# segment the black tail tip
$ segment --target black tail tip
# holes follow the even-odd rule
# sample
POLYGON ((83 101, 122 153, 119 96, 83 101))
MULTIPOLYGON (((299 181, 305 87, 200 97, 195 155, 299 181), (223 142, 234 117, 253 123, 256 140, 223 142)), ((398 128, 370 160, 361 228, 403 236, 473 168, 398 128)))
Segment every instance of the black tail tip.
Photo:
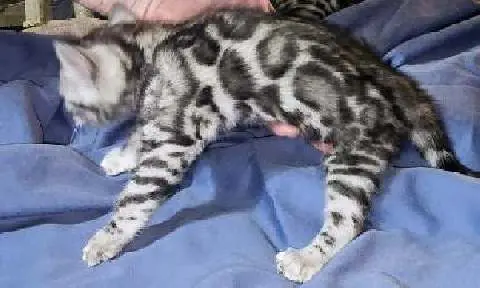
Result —
POLYGON ((476 178, 480 178, 480 171, 476 171, 468 170, 465 174, 465 175, 476 178))
POLYGON ((453 171, 453 172, 457 172, 464 175, 476 178, 480 178, 480 172, 478 171, 474 171, 465 166, 461 165, 457 171, 453 171))
POLYGON ((468 176, 476 178, 480 178, 480 171, 474 171, 470 169, 462 164, 455 158, 450 158, 449 161, 445 161, 442 166, 441 168, 447 171, 459 173, 468 176))

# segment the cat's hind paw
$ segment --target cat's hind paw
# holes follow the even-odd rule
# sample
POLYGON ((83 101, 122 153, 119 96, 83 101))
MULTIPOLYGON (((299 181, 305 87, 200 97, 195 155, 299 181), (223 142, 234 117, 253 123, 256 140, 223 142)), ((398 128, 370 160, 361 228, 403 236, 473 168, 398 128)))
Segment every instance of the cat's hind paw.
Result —
POLYGON ((308 281, 324 266, 325 262, 324 255, 317 251, 312 250, 307 247, 303 249, 288 248, 287 250, 280 252, 276 255, 277 271, 278 273, 284 275, 288 279, 295 282, 302 283, 308 281))
POLYGON ((107 232, 102 229, 97 232, 88 242, 86 246, 83 249, 83 254, 82 258, 85 263, 90 267, 95 266, 109 260, 113 258, 119 254, 123 248, 123 243, 113 237, 113 235, 107 232))

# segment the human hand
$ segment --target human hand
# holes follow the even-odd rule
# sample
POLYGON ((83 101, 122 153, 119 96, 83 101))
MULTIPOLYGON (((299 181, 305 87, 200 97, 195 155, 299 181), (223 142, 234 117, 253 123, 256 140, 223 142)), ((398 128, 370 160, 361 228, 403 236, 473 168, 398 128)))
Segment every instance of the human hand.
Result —
POLYGON ((92 10, 100 13, 107 14, 115 3, 121 3, 135 14, 138 19, 149 21, 154 21, 177 22, 182 21, 203 13, 217 10, 222 8, 237 7, 255 7, 267 12, 272 12, 273 8, 269 0, 180 0, 93 0, 77 0, 79 3, 92 10))
MULTIPOLYGON (((299 130, 295 127, 284 123, 277 122, 273 122, 269 124, 269 125, 273 133, 278 136, 283 136, 291 138, 295 138, 299 136, 300 134, 299 130)), ((325 143, 320 141, 313 141, 311 144, 318 150, 323 153, 326 154, 332 154, 334 150, 333 144, 329 143, 325 143)))

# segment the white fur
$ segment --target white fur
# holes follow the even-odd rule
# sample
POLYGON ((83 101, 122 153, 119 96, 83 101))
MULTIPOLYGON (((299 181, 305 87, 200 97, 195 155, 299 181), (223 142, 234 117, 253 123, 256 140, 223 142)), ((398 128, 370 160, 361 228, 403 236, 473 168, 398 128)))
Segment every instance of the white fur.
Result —
POLYGON ((362 214, 362 209, 357 202, 339 194, 330 187, 327 190, 327 195, 332 194, 335 200, 327 200, 324 224, 321 230, 315 237, 310 244, 303 248, 299 249, 290 248, 277 254, 276 259, 278 271, 290 280, 302 283, 308 281, 339 251, 356 237, 358 233, 355 229, 354 223, 350 220, 352 215, 358 216, 362 214), (333 220, 331 216, 331 212, 340 212, 344 217, 342 223, 337 226, 333 224, 333 220), (325 237, 320 233, 327 232, 327 234, 335 239, 335 245, 327 245, 325 242, 325 237))
MULTIPOLYGON (((118 47, 111 45, 96 45, 86 48, 74 45, 67 44, 60 41, 55 41, 54 46, 61 65, 59 90, 65 99, 67 109, 71 110, 72 106, 69 102, 97 108, 108 111, 118 104, 121 93, 125 88, 125 72, 121 62, 126 60, 126 66, 130 64, 118 47)), ((99 121, 96 115, 87 111, 82 119, 74 115, 74 119, 78 125, 82 125, 86 121, 95 123, 99 121)))
POLYGON ((120 239, 125 235, 121 234, 114 238, 104 230, 99 230, 88 242, 86 246, 83 249, 82 260, 86 262, 89 267, 97 265, 118 255, 123 247, 119 243, 127 242, 127 239, 120 239))
MULTIPOLYGON (((83 251, 82 259, 86 262, 88 266, 94 266, 111 259, 119 254, 123 248, 136 236, 136 233, 145 227, 152 213, 147 213, 145 209, 149 209, 153 212, 161 203, 161 201, 148 200, 142 203, 131 203, 124 207, 118 207, 113 217, 113 219, 123 232, 111 234, 104 229, 99 230, 88 242, 83 251), (121 220, 129 217, 136 217, 136 220, 121 220)), ((138 185, 133 183, 129 183, 121 194, 119 200, 126 196, 142 194, 154 191, 157 187, 153 185, 138 185)))
POLYGON ((132 151, 131 149, 124 149, 120 147, 116 147, 107 153, 101 163, 101 167, 103 168, 107 175, 114 176, 127 171, 131 170, 136 167, 137 163, 137 155, 136 151, 132 151))
POLYGON ((288 248, 287 250, 280 252, 276 255, 277 271, 288 279, 296 282, 303 283, 309 280, 323 267, 326 262, 322 254, 308 246, 306 248, 300 249, 288 248))

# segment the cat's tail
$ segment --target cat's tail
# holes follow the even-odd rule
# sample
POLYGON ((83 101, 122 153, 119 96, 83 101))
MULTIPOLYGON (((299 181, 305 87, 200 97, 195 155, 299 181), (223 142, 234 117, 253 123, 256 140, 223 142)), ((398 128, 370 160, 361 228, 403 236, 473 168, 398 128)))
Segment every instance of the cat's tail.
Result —
POLYGON ((450 140, 446 134, 443 124, 434 110, 434 105, 430 101, 425 99, 422 104, 417 102, 418 106, 411 110, 412 114, 409 115, 411 127, 410 137, 412 141, 426 160, 427 160, 431 167, 442 169, 447 171, 459 173, 480 179, 480 172, 474 171, 460 163, 452 147, 450 140))

